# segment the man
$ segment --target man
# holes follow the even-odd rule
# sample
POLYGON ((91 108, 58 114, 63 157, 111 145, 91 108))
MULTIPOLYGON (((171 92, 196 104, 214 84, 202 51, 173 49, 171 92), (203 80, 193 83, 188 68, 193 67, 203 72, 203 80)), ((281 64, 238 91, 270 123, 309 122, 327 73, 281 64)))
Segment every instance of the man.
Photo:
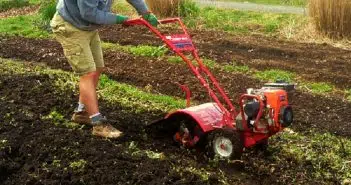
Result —
MULTIPOLYGON (((80 93, 78 106, 72 116, 72 120, 78 123, 93 125, 93 135, 111 138, 118 138, 122 133, 111 125, 107 123, 107 120, 99 111, 96 89, 99 79, 100 74, 104 66, 103 56, 102 52, 100 39, 97 30, 101 25, 116 24, 122 24, 129 18, 125 16, 116 14, 110 12, 113 0, 59 0, 57 6, 57 11, 51 22, 51 26, 56 39, 61 43, 65 55, 73 70, 80 75, 79 88, 80 93)), ((158 20, 153 14, 149 12, 144 0, 127 0, 137 11, 144 19, 154 26, 157 26, 158 20)))

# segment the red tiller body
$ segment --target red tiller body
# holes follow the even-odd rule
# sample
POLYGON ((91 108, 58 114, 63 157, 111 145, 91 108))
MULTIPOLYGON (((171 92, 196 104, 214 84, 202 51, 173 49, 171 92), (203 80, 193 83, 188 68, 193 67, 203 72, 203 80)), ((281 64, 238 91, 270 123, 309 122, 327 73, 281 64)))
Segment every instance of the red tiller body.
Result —
MULTIPOLYGON (((127 25, 143 25, 147 27, 161 39, 168 47, 171 50, 184 60, 190 69, 206 90, 214 102, 191 107, 173 112, 167 115, 165 119, 177 116, 188 115, 201 127, 202 131, 206 133, 218 128, 231 128, 242 132, 244 146, 249 147, 255 145, 258 141, 263 140, 269 137, 282 129, 282 128, 278 121, 279 119, 276 111, 271 118, 275 123, 269 125, 265 123, 260 125, 267 125, 267 128, 259 128, 259 123, 263 120, 260 120, 263 113, 265 104, 260 96, 247 94, 242 95, 239 101, 240 112, 238 113, 235 109, 227 94, 223 89, 217 80, 203 63, 199 56, 190 36, 185 26, 179 18, 172 18, 158 21, 162 24, 173 23, 178 23, 182 29, 183 33, 171 35, 164 35, 157 29, 144 20, 140 19, 130 20, 125 23, 127 25), (260 106, 257 118, 254 121, 253 126, 255 131, 254 133, 252 128, 248 128, 245 116, 243 103, 247 100, 254 100, 258 102, 260 106), (239 122, 242 127, 241 129, 236 128, 238 123, 236 120, 238 115, 242 117, 241 123, 239 122)), ((190 90, 185 86, 180 86, 187 94, 187 106, 190 106, 190 90)), ((277 90, 268 90, 265 92, 268 96, 271 93, 277 93, 277 90)), ((278 106, 282 103, 277 101, 274 105, 278 106)), ((273 101, 272 98, 268 97, 269 101, 273 101)), ((272 107, 276 109, 280 107, 272 107)), ((286 105, 287 103, 287 96, 286 98, 286 105)), ((284 93, 283 91, 278 93, 284 93)))

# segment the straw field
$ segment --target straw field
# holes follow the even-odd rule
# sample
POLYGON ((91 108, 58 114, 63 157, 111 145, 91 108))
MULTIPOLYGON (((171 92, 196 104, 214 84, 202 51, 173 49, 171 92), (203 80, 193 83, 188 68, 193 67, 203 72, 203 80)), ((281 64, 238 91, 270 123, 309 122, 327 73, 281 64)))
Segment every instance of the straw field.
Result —
POLYGON ((309 0, 309 13, 315 23, 316 28, 321 32, 329 36, 334 37, 351 37, 351 0, 309 0))

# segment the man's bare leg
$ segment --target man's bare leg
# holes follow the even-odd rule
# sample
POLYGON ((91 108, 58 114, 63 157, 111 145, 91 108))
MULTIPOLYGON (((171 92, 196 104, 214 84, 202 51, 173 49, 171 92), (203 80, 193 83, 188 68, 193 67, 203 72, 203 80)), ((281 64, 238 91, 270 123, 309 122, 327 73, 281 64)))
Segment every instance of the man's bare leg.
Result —
POLYGON ((80 77, 79 87, 80 93, 80 102, 84 104, 86 108, 86 109, 90 116, 99 113, 98 102, 97 98, 96 89, 97 79, 100 73, 101 72, 90 72, 80 77))
MULTIPOLYGON (((97 68, 97 69, 93 78, 94 78, 94 84, 96 90, 98 85, 100 75, 103 69, 104 68, 97 68)), ((81 93, 79 96, 79 102, 83 103, 81 93)))

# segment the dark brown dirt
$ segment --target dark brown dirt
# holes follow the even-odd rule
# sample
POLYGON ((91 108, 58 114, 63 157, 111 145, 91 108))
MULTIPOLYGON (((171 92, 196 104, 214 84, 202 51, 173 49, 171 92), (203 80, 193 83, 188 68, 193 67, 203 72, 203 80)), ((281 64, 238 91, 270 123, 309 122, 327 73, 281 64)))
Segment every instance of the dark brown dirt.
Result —
MULTIPOLYGON (((293 72, 307 80, 319 82, 328 82, 340 88, 351 88, 351 76, 349 73, 351 70, 351 51, 342 49, 336 48, 327 44, 308 44, 285 41, 262 36, 248 36, 236 35, 220 32, 191 30, 192 37, 202 57, 213 59, 221 63, 231 63, 234 61, 237 63, 247 65, 252 68, 261 70, 270 69, 280 69, 293 72)), ((109 42, 117 42, 123 45, 127 44, 132 45, 144 44, 159 45, 159 40, 152 35, 149 31, 143 28, 131 28, 107 27, 101 30, 102 39, 109 42)))
POLYGON ((28 6, 20 8, 15 8, 11 9, 1 12, 0 13, 0 19, 5 18, 14 17, 12 16, 26 15, 34 13, 38 11, 39 7, 39 5, 34 5, 36 6, 32 5, 34 6, 28 6))
MULTIPOLYGON (((62 113, 68 120, 76 100, 75 96, 70 90, 58 91, 52 85, 54 79, 60 77, 45 75, 30 75, 22 76, 0 74, 0 93, 2 97, 0 101, 0 141, 7 141, 0 149, 0 184, 124 184, 220 184, 218 177, 219 173, 216 169, 212 170, 209 180, 202 180, 200 176, 191 172, 183 173, 175 171, 174 167, 192 166, 197 169, 206 168, 206 164, 200 161, 196 162, 193 154, 172 145, 168 141, 156 140, 144 137, 143 120, 151 120, 161 113, 151 112, 141 115, 130 113, 131 111, 117 105, 109 105, 102 101, 101 105, 110 118, 115 118, 114 125, 126 133, 126 137, 118 140, 110 141, 91 136, 90 128, 76 129, 69 129, 63 126, 54 126, 53 121, 40 119, 41 117, 48 114, 53 110, 62 113), (167 159, 161 160, 148 158, 144 155, 132 155, 125 151, 130 151, 129 144, 133 140, 141 150, 162 151, 167 159), (77 169, 69 165, 80 160, 86 160, 85 167, 77 169)), ((236 184, 260 184, 248 171, 246 175, 229 175, 229 182, 236 184)), ((222 168, 227 173, 227 168, 222 168)), ((230 170, 235 173, 235 168, 230 170)))
MULTIPOLYGON (((137 57, 123 53, 115 52, 105 52, 105 57, 107 68, 107 74, 114 79, 118 81, 128 83, 143 88, 146 86, 151 86, 152 91, 170 95, 183 97, 183 94, 176 85, 171 83, 178 82, 182 84, 188 84, 192 91, 194 100, 203 101, 208 101, 208 97, 206 93, 193 76, 183 64, 170 64, 164 61, 150 58, 137 57)), ((339 135, 347 136, 351 135, 350 123, 351 117, 349 111, 351 108, 351 104, 347 102, 343 102, 341 99, 332 97, 325 97, 318 95, 313 95, 301 92, 295 92, 293 102, 295 113, 295 123, 293 128, 299 131, 308 131, 315 129, 321 132, 328 132, 339 135)), ((0 57, 17 58, 29 61, 43 62, 52 67, 63 69, 70 69, 63 55, 58 43, 47 40, 38 40, 19 38, 5 40, 3 38, 0 42, 0 57)), ((241 74, 229 73, 221 71, 213 71, 230 95, 233 100, 237 100, 240 92, 245 92, 246 88, 255 87, 260 87, 262 83, 241 74)))
MULTIPOLYGON (((8 185, 27 184, 173 184, 222 184, 219 180, 223 178, 230 184, 287 184, 294 182, 301 184, 317 184, 321 181, 328 184, 337 184, 337 179, 314 179, 311 175, 315 169, 307 164, 303 165, 298 164, 292 160, 276 161, 275 156, 279 154, 280 150, 271 150, 267 153, 257 152, 248 150, 243 157, 243 161, 235 164, 225 164, 217 166, 213 163, 209 163, 201 157, 201 153, 188 151, 173 145, 169 140, 160 140, 149 136, 145 137, 144 126, 144 120, 152 120, 160 116, 162 112, 149 112, 142 114, 137 114, 117 104, 111 105, 101 100, 101 106, 108 117, 113 119, 114 126, 126 133, 126 137, 116 140, 106 140, 91 136, 90 128, 76 129, 70 129, 60 125, 53 125, 58 121, 41 119, 55 109, 68 120, 76 102, 76 98, 72 90, 64 89, 58 90, 53 86, 54 80, 61 76, 36 74, 17 75, 1 73, 0 78, 0 92, 1 96, 0 103, 0 184, 8 185), (159 152, 163 152, 166 157, 162 160, 149 158, 144 155, 132 155, 129 151, 134 151, 129 147, 132 140, 142 150, 149 150, 159 152), (209 180, 203 180, 198 173, 193 173, 191 169, 206 169, 209 174, 209 180), (70 164, 81 160, 87 161, 83 168, 74 168, 70 164), (190 171, 183 172, 174 170, 174 168, 191 168, 190 171)), ((32 64, 28 63, 27 67, 29 72, 32 64)))

